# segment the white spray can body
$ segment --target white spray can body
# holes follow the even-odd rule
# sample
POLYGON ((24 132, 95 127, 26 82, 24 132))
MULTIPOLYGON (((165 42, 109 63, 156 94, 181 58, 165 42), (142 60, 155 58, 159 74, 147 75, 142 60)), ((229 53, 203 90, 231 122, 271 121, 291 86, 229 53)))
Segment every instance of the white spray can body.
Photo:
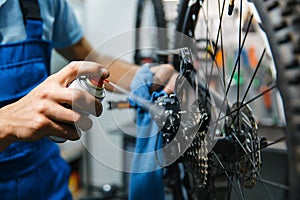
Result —
MULTIPOLYGON (((106 91, 102 79, 93 78, 89 78, 84 76, 80 77, 79 77, 72 82, 69 86, 69 88, 74 88, 89 92, 91 94, 96 98, 100 100, 101 101, 103 100, 106 94, 106 91)), ((53 141, 58 143, 62 143, 66 141, 66 139, 55 136, 48 136, 49 139, 53 141)))

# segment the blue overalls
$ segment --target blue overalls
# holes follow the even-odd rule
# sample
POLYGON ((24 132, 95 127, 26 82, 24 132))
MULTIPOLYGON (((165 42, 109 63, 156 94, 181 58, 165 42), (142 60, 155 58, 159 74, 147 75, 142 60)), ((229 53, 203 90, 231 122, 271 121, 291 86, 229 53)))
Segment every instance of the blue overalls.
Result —
MULTIPOLYGON (((68 188, 68 181, 70 169, 66 162, 61 158, 58 146, 54 143, 47 139, 41 139, 40 141, 34 142, 16 142, 12 144, 0 153, 0 198, 5 200, 10 199, 72 199, 68 188)), ((40 83, 48 76, 50 67, 50 59, 52 47, 51 42, 42 40, 43 30, 43 22, 40 16, 39 4, 37 0, 19 0, 23 14, 27 38, 23 41, 0 45, 0 105, 1 107, 13 102, 24 96, 40 83)))

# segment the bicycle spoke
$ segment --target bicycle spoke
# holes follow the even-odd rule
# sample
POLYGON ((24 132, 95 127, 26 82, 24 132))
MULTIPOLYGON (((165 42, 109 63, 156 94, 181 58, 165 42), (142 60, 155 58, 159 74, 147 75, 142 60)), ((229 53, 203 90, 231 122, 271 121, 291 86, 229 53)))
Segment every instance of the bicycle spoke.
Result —
MULTIPOLYGON (((206 1, 206 13, 204 9, 202 9, 202 12, 201 12, 203 16, 204 21, 206 26, 206 41, 208 41, 210 46, 212 47, 211 52, 213 56, 215 54, 214 45, 212 41, 212 39, 210 39, 212 35, 210 29, 209 30, 208 15, 208 1, 206 1)), ((205 75, 208 77, 211 77, 212 73, 212 66, 210 69, 209 76, 208 75, 208 62, 206 62, 205 65, 206 65, 205 68, 205 75)), ((209 86, 210 80, 211 79, 207 80, 206 81, 206 85, 209 86)), ((206 60, 208 60, 208 55, 206 51, 206 60)), ((207 50, 208 46, 206 43, 206 48, 207 50)))
POLYGON ((257 152, 258 151, 266 149, 268 147, 283 141, 287 139, 286 138, 285 136, 280 138, 279 138, 268 144, 260 148, 255 151, 252 151, 242 156, 241 158, 245 158, 244 157, 257 152))
MULTIPOLYGON (((241 199, 245 199, 243 197, 243 190, 240 184, 239 175, 246 176, 248 176, 247 175, 239 173, 239 170, 237 169, 232 173, 236 174, 237 178, 236 178, 239 190, 238 192, 240 193, 241 197, 241 199)), ((273 199, 273 198, 269 190, 265 184, 267 183, 263 181, 260 181, 262 184, 264 188, 264 189, 268 195, 269 199, 273 199)), ((237 136, 233 133, 232 135, 234 136, 236 140, 239 144, 243 151, 247 154, 247 150, 245 148, 241 143, 237 136)), ((253 160, 249 157, 249 153, 248 155, 249 158, 248 158, 255 170, 259 170, 255 167, 255 164, 253 160)), ((257 173, 259 180, 264 180, 261 176, 260 172, 257 173)), ((227 174, 227 170, 225 168, 223 164, 222 165, 220 164, 222 167, 222 168, 226 174, 227 174)), ((231 180, 229 180, 232 185, 233 183, 233 181, 231 180)), ((281 185, 273 183, 273 185, 276 185, 281 186, 281 185)), ((269 181, 268 183, 270 184, 273 182, 269 181)), ((218 158, 218 162, 221 163, 221 162, 218 158)), ((227 179, 229 177, 226 175, 227 179)), ((235 192, 237 192, 236 189, 235 192)))
MULTIPOLYGON (((236 135, 237 134, 233 133, 232 134, 240 146, 244 152, 245 153, 247 154, 248 153, 244 146, 242 144, 239 139, 236 135)), ((260 179, 262 179, 261 176, 261 175, 257 168, 256 167, 256 166, 254 162, 250 156, 248 154, 248 158, 254 168, 254 169, 258 171, 257 175, 258 175, 260 179)), ((270 199, 274 199, 273 198, 270 192, 266 186, 264 182, 262 182, 263 186, 267 193, 270 199)))
MULTIPOLYGON (((218 44, 219 36, 222 26, 222 21, 224 14, 223 16, 225 6, 223 5, 225 5, 225 1, 223 1, 222 15, 221 13, 220 17, 218 31, 216 39, 216 44, 215 42, 216 46, 218 44)), ((212 74, 213 64, 212 62, 211 69, 211 74, 209 76, 209 81, 207 82, 207 86, 209 86, 211 80, 212 74)), ((227 95, 225 95, 223 100, 222 102, 222 106, 220 107, 223 107, 225 102, 227 98, 227 95)), ((213 134, 215 134, 217 127, 218 126, 215 126, 213 132, 213 134)), ((220 110, 218 117, 219 118, 221 114, 221 112, 220 110)), ((213 55, 216 55, 215 51, 213 51, 213 55)), ((205 25, 208 27, 208 24, 205 25)), ((211 43, 212 45, 212 42, 211 43)), ((224 78, 224 75, 223 76, 224 78)))
MULTIPOLYGON (((273 84, 271 87, 266 89, 262 92, 250 100, 245 103, 243 103, 239 106, 238 106, 240 109, 244 107, 254 101, 271 91, 276 88, 277 88, 277 84, 273 84)), ((222 120, 231 115, 235 112, 236 112, 238 108, 234 109, 225 115, 221 117, 214 122, 213 121, 213 125, 215 123, 217 123, 222 120)))
POLYGON ((239 189, 239 191, 243 200, 245 199, 244 192, 243 191, 243 187, 241 185, 239 177, 237 177, 236 180, 237 180, 237 184, 239 189))
POLYGON ((224 172, 226 176, 228 181, 229 181, 232 186, 232 187, 235 192, 237 196, 238 192, 238 191, 235 187, 233 183, 233 180, 232 180, 227 172, 227 171, 224 166, 220 159, 219 158, 214 151, 210 152, 214 155, 218 162, 221 167, 221 168, 224 172))
MULTIPOLYGON (((240 47, 239 49, 239 53, 237 54, 239 54, 235 62, 234 68, 231 74, 231 76, 229 80, 229 83, 228 83, 226 91, 222 102, 221 109, 224 105, 226 100, 227 100, 229 91, 234 77, 235 72, 239 62, 240 62, 240 58, 242 50, 244 47, 246 41, 247 35, 248 35, 251 23, 250 22, 252 21, 253 17, 253 15, 251 15, 251 19, 249 23, 248 22, 247 30, 240 47)), ((220 110, 218 114, 218 116, 216 122, 218 122, 220 121, 221 113, 222 115, 222 110, 220 110)), ((214 129, 214 133, 216 130, 217 129, 214 129)), ((237 111, 239 108, 236 110, 237 111)), ((224 119, 223 117, 222 119, 224 119)))
MULTIPOLYGON (((240 0, 240 9, 239 24, 239 28, 238 45, 239 52, 238 57, 239 55, 238 62, 238 70, 237 87, 237 98, 236 102, 238 103, 239 101, 240 91, 240 87, 241 67, 241 53, 243 49, 240 48, 241 43, 242 31, 242 21, 243 11, 242 0, 240 0)), ((240 119, 239 115, 240 111, 239 106, 236 113, 237 118, 238 130, 239 128, 238 132, 240 132, 239 117, 240 119)), ((247 35, 247 32, 246 33, 247 35)))
MULTIPOLYGON (((204 18, 206 24, 207 30, 206 36, 207 42, 208 40, 210 44, 209 44, 212 48, 212 57, 215 58, 217 52, 216 52, 214 48, 215 44, 217 47, 219 40, 221 34, 221 38, 222 42, 221 41, 222 54, 223 56, 224 54, 223 48, 222 23, 224 14, 225 6, 225 1, 223 1, 223 3, 221 13, 219 8, 219 24, 216 38, 214 43, 213 44, 212 39, 208 39, 213 37, 212 36, 210 29, 209 31, 208 18, 209 17, 204 15, 206 14, 203 12, 204 18)), ((206 80, 206 85, 209 86, 211 81, 213 69, 213 64, 215 63, 217 67, 217 69, 220 73, 218 63, 213 61, 210 67, 210 74, 206 73, 207 77, 209 78, 207 82, 206 80)), ((224 66, 223 67, 223 73, 224 89, 225 87, 225 75, 224 66)), ((206 13, 208 14, 208 0, 207 3, 207 9, 206 13)), ((222 55, 223 65, 224 65, 224 59, 222 55)), ((206 62, 206 68, 209 67, 207 66, 208 62, 206 62)), ((206 71, 208 71, 207 68, 206 71)), ((208 59, 207 57, 206 59, 208 59)))
MULTIPOLYGON (((240 47, 239 46, 239 51, 237 59, 236 59, 234 67, 230 77, 229 81, 225 95, 226 96, 228 95, 230 87, 231 87, 232 81, 238 65, 239 62, 240 64, 240 59, 242 51, 244 47, 246 40, 246 39, 248 35, 251 23, 249 23, 247 27, 246 33, 244 37, 240 47)), ((252 15, 250 20, 252 21, 253 17, 253 15, 252 15)))
MULTIPOLYGON (((264 179, 256 178, 255 180, 261 183, 263 183, 273 187, 276 188, 288 191, 290 188, 290 187, 284 184, 278 183, 277 182, 264 179)), ((230 170, 225 168, 220 167, 213 164, 211 166, 221 170, 223 171, 224 169, 227 173, 234 174, 238 174, 245 177, 252 178, 247 175, 248 174, 243 174, 239 172, 230 170)), ((217 161, 220 162, 222 161, 217 161)), ((232 178, 231 179, 232 181, 232 178)))
MULTIPOLYGON (((206 16, 204 12, 203 15, 205 16, 204 18, 206 25, 206 40, 209 41, 210 44, 209 44, 212 48, 211 47, 212 51, 211 49, 213 56, 215 52, 214 51, 212 40, 208 38, 211 38, 211 35, 210 30, 208 24, 208 1, 206 1, 206 4, 207 14, 206 16)), ((208 70, 208 62, 206 62, 206 77, 208 73, 207 74, 208 70)), ((207 82, 206 80, 206 86, 209 87, 210 81, 209 79, 207 82)), ((208 60, 208 55, 206 52, 206 60, 208 60)), ((209 69, 211 69, 209 74, 211 75, 212 73, 212 68, 209 69)), ((208 43, 206 48, 207 50, 208 48, 208 43)))
MULTIPOLYGON (((232 185, 228 180, 228 184, 230 184, 228 188, 228 192, 227 196, 229 196, 226 198, 230 199, 232 192, 232 185)), ((233 179, 232 176, 231 179, 233 179)))
MULTIPOLYGON (((222 87, 226 88, 226 84, 225 77, 226 73, 225 72, 225 63, 224 54, 225 56, 224 51, 223 36, 223 31, 221 28, 221 50, 222 60, 222 64, 223 80, 223 84, 224 86, 222 87)), ((221 19, 223 16, 225 5, 225 1, 223 1, 222 13, 221 11, 220 13, 220 0, 218 0, 219 13, 219 17, 222 22, 222 19, 221 19)))
POLYGON ((263 52, 256 67, 252 77, 251 78, 250 82, 247 88, 243 98, 241 102, 243 103, 245 101, 245 97, 246 98, 249 91, 251 87, 255 77, 256 77, 257 72, 261 65, 261 63, 263 59, 266 52, 266 48, 264 48, 263 52))
POLYGON ((279 183, 278 183, 271 181, 263 179, 258 179, 256 180, 262 183, 267 184, 276 188, 282 189, 287 191, 290 190, 290 187, 286 185, 279 183))

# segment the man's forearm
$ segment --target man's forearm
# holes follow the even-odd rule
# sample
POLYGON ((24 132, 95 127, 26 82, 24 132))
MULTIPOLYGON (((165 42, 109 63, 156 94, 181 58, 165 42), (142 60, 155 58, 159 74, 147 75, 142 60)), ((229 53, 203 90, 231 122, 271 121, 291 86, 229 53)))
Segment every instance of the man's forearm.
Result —
POLYGON ((0 118, 1 116, 0 125, 0 152, 2 151, 11 144, 13 143, 13 141, 12 137, 10 133, 8 124, 6 122, 7 120, 5 114, 3 110, 3 108, 1 108, 0 111, 0 118))
MULTIPOLYGON (((136 73, 139 68, 137 65, 131 64, 127 62, 122 60, 114 59, 110 57, 97 54, 96 57, 94 57, 93 61, 100 63, 110 71, 110 75, 108 79, 112 82, 116 84, 121 86, 127 90, 130 90, 130 85, 136 73)), ((107 84, 106 87, 108 90, 112 91, 112 90, 111 86, 107 84)))
MULTIPOLYGON (((96 62, 107 68, 110 72, 109 80, 129 90, 130 88, 130 84, 136 73, 139 67, 138 66, 119 59, 115 59, 98 52, 95 52, 90 44, 84 36, 80 41, 70 47, 62 49, 56 49, 59 53, 69 60, 87 60, 96 62)), ((108 90, 112 90, 113 89, 110 85, 106 85, 108 90)))

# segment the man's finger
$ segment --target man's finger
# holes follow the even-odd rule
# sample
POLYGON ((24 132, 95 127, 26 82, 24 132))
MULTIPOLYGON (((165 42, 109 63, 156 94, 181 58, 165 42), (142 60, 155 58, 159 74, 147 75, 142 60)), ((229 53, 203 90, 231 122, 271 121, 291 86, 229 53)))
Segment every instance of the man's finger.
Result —
POLYGON ((101 78, 106 79, 109 75, 109 71, 98 63, 86 61, 73 61, 57 73, 54 75, 56 80, 57 80, 62 84, 66 86, 68 85, 79 76, 92 76, 101 78))
POLYGON ((179 73, 173 73, 173 74, 166 85, 165 86, 163 90, 168 94, 170 94, 174 93, 175 85, 178 74, 179 73))
POLYGON ((161 87, 166 85, 169 80, 173 75, 173 74, 177 72, 174 69, 172 65, 168 64, 163 64, 165 65, 161 65, 150 68, 150 69, 154 74, 152 87, 152 91, 154 91, 160 88, 161 87))

